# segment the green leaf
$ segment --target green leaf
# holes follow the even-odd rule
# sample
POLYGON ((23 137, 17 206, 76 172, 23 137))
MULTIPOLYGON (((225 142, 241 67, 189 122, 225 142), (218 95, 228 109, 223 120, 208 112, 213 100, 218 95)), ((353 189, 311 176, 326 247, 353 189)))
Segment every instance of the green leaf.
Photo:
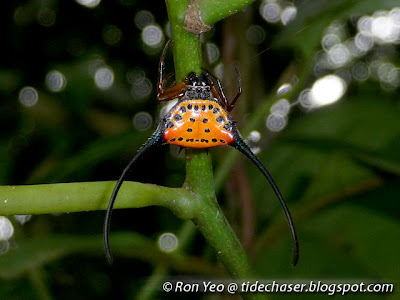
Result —
POLYGON ((374 172, 368 168, 356 163, 347 155, 340 152, 334 152, 320 165, 320 169, 316 174, 308 187, 306 192, 303 196, 304 199, 309 201, 317 199, 324 196, 333 194, 339 191, 369 180, 374 177, 374 172))
MULTIPOLYGON (((369 278, 390 279, 395 279, 398 275, 398 269, 392 267, 399 263, 398 252, 400 244, 397 238, 400 233, 400 224, 398 220, 388 218, 358 205, 344 203, 337 207, 331 209, 325 213, 318 214, 308 222, 308 227, 310 231, 317 235, 333 248, 340 255, 345 258, 350 258, 353 266, 360 265, 363 269, 361 273, 355 272, 354 276, 361 276, 369 278)), ((345 265, 340 267, 331 265, 330 269, 345 269, 345 265)), ((369 198, 368 193, 362 198, 369 198)), ((328 264, 329 260, 324 263, 328 264)))
POLYGON ((373 98, 350 98, 329 108, 323 109, 308 116, 294 121, 282 136, 281 141, 305 146, 325 152, 338 151, 336 150, 344 151, 351 154, 355 158, 373 165, 387 171, 398 174, 400 165, 400 143, 398 143, 400 132, 400 121, 398 108, 391 102, 385 99, 377 100, 373 98))
MULTIPOLYGON (((285 278, 315 278, 332 279, 343 278, 347 279, 378 280, 390 282, 398 278, 398 268, 394 267, 400 264, 398 253, 400 245, 398 238, 400 231, 400 224, 399 219, 392 219, 360 206, 355 203, 346 202, 318 213, 304 221, 298 228, 301 245, 301 258, 298 265, 294 269, 290 266, 288 256, 291 243, 289 238, 281 239, 273 248, 262 252, 255 265, 260 276, 277 276, 285 278)), ((373 193, 366 193, 363 198, 374 197, 373 193)))
MULTIPOLYGON (((400 121, 397 108, 393 103, 385 99, 378 101, 363 97, 362 99, 352 98, 333 106, 325 108, 292 121, 285 131, 271 148, 259 155, 271 173, 287 201, 298 228, 303 220, 350 198, 359 199, 358 205, 392 219, 396 207, 394 198, 390 197, 394 192, 388 188, 390 184, 381 179, 376 171, 377 167, 386 172, 397 170, 400 148, 398 137, 400 133, 400 121), (377 207, 371 203, 381 202, 376 199, 386 199, 385 205, 377 207), (380 186, 386 187, 379 193, 373 191, 380 186), (301 201, 298 205, 291 204, 292 201, 301 201), (371 197, 363 199, 366 192, 371 197)), ((256 252, 265 247, 275 245, 283 240, 288 240, 287 228, 279 206, 270 189, 259 175, 252 172, 251 182, 257 204, 257 216, 263 224, 273 215, 278 214, 279 220, 268 225, 263 233, 259 235, 256 252), (268 203, 263 199, 269 199, 268 203)))

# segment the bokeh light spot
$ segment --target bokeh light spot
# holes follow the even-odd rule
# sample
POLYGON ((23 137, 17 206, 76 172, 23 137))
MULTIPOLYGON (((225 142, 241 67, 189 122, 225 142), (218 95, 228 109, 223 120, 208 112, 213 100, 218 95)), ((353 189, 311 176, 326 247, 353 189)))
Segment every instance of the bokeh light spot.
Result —
POLYGON ((136 13, 135 18, 135 24, 137 27, 138 28, 142 30, 142 29, 151 24, 154 22, 154 17, 152 13, 146 10, 143 10, 136 13))
POLYGON ((372 21, 371 30, 372 35, 376 37, 378 42, 391 42, 395 41, 398 36, 398 31, 392 21, 392 19, 386 16, 381 16, 376 18, 372 21))
POLYGON ((380 65, 378 69, 378 76, 380 80, 387 83, 391 83, 395 81, 396 80, 396 76, 395 67, 392 63, 384 63, 380 65))
POLYGON ((263 42, 265 38, 265 31, 261 26, 257 25, 251 25, 246 31, 246 38, 251 44, 255 45, 259 44, 263 42))
POLYGON ((277 95, 282 95, 286 94, 292 90, 292 85, 288 83, 285 83, 281 85, 277 90, 277 95))
POLYGON ((131 91, 132 97, 136 100, 143 100, 148 97, 151 93, 152 89, 152 85, 151 81, 147 78, 146 77, 141 80, 140 80, 135 83, 133 83, 131 91))
POLYGON ((281 115, 276 114, 272 113, 274 114, 270 114, 267 119, 266 124, 267 127, 270 131, 277 132, 281 131, 287 125, 287 121, 286 118, 281 116, 281 115))
POLYGON ((31 87, 25 87, 21 89, 19 93, 19 100, 21 104, 27 107, 30 107, 36 104, 38 100, 38 94, 35 88, 31 87))
POLYGON ((170 233, 164 233, 159 237, 158 242, 159 249, 164 252, 170 253, 176 250, 178 246, 178 239, 174 234, 170 233))
POLYGON ((337 36, 340 40, 341 41, 343 41, 347 36, 346 24, 343 22, 338 20, 334 20, 327 28, 326 27, 325 34, 333 34, 337 36))
POLYGON ((273 114, 278 115, 283 117, 287 115, 289 115, 288 114, 290 110, 290 104, 288 100, 286 99, 281 99, 277 101, 271 106, 270 111, 273 114))
POLYGON ((166 36, 171 39, 172 37, 171 25, 169 21, 166 23, 164 30, 165 29, 166 36))
POLYGON ((335 44, 328 52, 328 60, 332 67, 336 68, 341 67, 347 64, 350 60, 350 53, 346 46, 342 44, 335 44))
POLYGON ((369 16, 363 16, 358 20, 357 25, 359 32, 366 33, 370 33, 371 31, 372 24, 373 18, 369 16))
POLYGON ((279 21, 281 16, 281 8, 279 4, 275 3, 269 3, 261 5, 260 9, 260 13, 261 15, 267 22, 271 23, 275 23, 279 21))
POLYGON ((256 154, 260 152, 261 151, 261 147, 257 145, 256 145, 261 139, 261 134, 259 131, 255 130, 251 131, 246 139, 246 142, 251 149, 254 154, 256 154))
POLYGON ((60 72, 56 70, 54 70, 49 72, 48 72, 46 76, 45 82, 48 89, 54 92, 58 92, 63 90, 65 87, 67 82, 65 76, 60 72))
POLYGON ((327 51, 335 45, 339 44, 341 41, 338 35, 334 34, 335 33, 330 33, 326 35, 325 35, 322 40, 322 46, 325 51, 327 51))
POLYGON ((109 89, 113 84, 114 80, 114 74, 112 70, 110 68, 106 67, 101 67, 103 68, 99 68, 95 73, 94 80, 97 87, 103 90, 109 89))
POLYGON ((370 74, 373 79, 379 81, 377 80, 381 80, 380 79, 378 71, 380 67, 383 63, 381 60, 377 59, 375 59, 369 63, 370 74))
POLYGON ((98 6, 100 4, 101 0, 75 0, 77 3, 88 8, 94 8, 98 6))
POLYGON ((302 107, 307 108, 311 108, 313 105, 311 97, 311 91, 310 89, 306 89, 302 91, 299 96, 299 101, 302 107))
POLYGON ((32 215, 14 215, 14 219, 22 225, 29 221, 32 217, 32 215))
POLYGON ((347 86, 344 80, 340 76, 330 74, 318 79, 313 85, 311 89, 311 93, 312 105, 319 106, 331 104, 339 100, 344 94, 346 90, 347 86))
POLYGON ((360 49, 356 44, 355 40, 356 39, 352 37, 345 41, 345 45, 349 51, 351 55, 353 58, 358 57, 360 57, 364 55, 365 53, 365 51, 360 49))
POLYGON ((133 118, 133 123, 135 128, 139 130, 146 130, 150 128, 152 124, 152 118, 150 114, 146 112, 140 112, 136 114, 135 114, 133 118))
POLYGON ((224 69, 224 65, 223 63, 219 63, 219 64, 215 66, 213 71, 216 77, 218 78, 222 81, 223 81, 224 69))
POLYGON ((360 32, 356 34, 355 39, 355 44, 357 47, 358 48, 363 51, 367 51, 369 50, 373 47, 374 43, 373 37, 368 33, 364 32, 360 32))
POLYGON ((351 72, 354 79, 360 82, 365 81, 369 76, 369 69, 368 65, 364 62, 360 61, 356 61, 352 66, 351 68, 351 72))
POLYGON ((282 12, 281 17, 281 21, 283 25, 286 25, 296 17, 297 13, 297 8, 293 6, 287 6, 282 12))
POLYGON ((394 25, 398 26, 399 28, 400 26, 400 7, 395 7, 397 8, 394 8, 390 11, 389 16, 394 25))
POLYGON ((213 43, 207 43, 205 47, 206 53, 208 60, 209 64, 213 64, 214 63, 218 60, 220 56, 220 52, 217 46, 213 43))
POLYGON ((162 31, 160 27, 155 25, 148 25, 143 29, 142 34, 142 39, 145 44, 146 45, 152 47, 157 47, 161 45, 164 39, 164 36, 162 31))
POLYGON ((106 66, 104 60, 99 57, 99 58, 91 60, 87 63, 87 66, 88 72, 91 76, 95 76, 96 72, 101 68, 106 66))
POLYGON ((259 131, 255 130, 254 130, 250 132, 246 140, 247 141, 253 143, 258 143, 261 139, 261 133, 259 131))
POLYGON ((137 84, 138 83, 146 78, 145 73, 142 68, 136 67, 138 68, 134 68, 134 69, 127 72, 126 77, 129 83, 133 84, 137 84))
POLYGON ((0 216, 0 241, 9 239, 13 236, 14 230, 13 226, 9 219, 3 216, 0 216))

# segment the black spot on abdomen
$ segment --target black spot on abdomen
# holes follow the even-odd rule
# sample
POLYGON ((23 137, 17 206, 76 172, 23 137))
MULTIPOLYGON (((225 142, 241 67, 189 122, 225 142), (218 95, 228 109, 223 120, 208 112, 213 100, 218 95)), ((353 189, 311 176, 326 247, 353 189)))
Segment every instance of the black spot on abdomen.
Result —
POLYGON ((224 120, 223 116, 218 116, 216 119, 217 122, 220 123, 224 122, 224 120))

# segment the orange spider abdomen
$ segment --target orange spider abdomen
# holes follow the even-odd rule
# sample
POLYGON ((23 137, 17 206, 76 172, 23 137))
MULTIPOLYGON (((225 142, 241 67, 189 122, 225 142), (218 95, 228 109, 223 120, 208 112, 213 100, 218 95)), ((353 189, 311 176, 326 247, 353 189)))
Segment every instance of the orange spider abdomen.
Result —
POLYGON ((163 138, 166 143, 178 145, 182 147, 193 148, 206 148, 231 144, 235 141, 233 133, 233 124, 224 108, 218 103, 212 100, 194 99, 180 101, 171 111, 166 121, 164 134, 163 138))

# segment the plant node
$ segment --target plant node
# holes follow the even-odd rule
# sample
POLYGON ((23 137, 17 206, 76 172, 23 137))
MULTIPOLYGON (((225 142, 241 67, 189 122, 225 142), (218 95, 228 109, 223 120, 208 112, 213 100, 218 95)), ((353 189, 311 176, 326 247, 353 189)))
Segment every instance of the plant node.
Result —
POLYGON ((204 23, 201 17, 201 12, 200 7, 197 0, 191 0, 188 6, 185 17, 185 28, 187 31, 197 35, 201 33, 209 31, 212 27, 204 23))

